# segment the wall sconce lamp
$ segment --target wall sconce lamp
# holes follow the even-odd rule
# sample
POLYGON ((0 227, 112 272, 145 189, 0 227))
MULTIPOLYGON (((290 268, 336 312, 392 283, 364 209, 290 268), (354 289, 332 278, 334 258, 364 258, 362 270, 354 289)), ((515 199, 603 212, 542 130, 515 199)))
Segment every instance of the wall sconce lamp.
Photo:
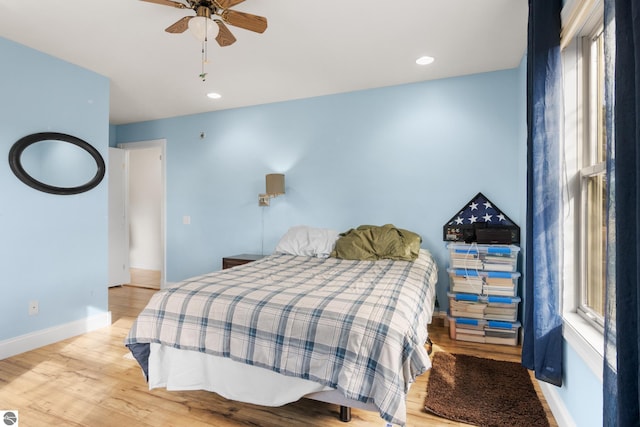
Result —
POLYGON ((259 194, 259 206, 270 206, 270 198, 276 197, 280 195, 285 194, 285 178, 284 174, 266 174, 266 193, 262 194, 259 194))

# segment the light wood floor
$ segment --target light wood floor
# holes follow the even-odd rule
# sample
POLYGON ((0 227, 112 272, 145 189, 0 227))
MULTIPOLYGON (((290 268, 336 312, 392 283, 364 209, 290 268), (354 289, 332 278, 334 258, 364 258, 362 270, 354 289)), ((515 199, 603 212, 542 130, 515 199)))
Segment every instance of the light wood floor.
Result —
POLYGON ((160 288, 161 274, 159 270, 153 270, 134 268, 130 268, 130 281, 129 286, 133 286, 154 289, 159 290, 160 288))
MULTIPOLYGON (((108 327, 0 361, 0 410, 18 410, 20 426, 50 426, 54 425, 99 427, 126 426, 212 426, 223 427, 256 426, 273 427, 277 426, 342 427, 383 426, 383 422, 376 413, 353 409, 351 422, 347 424, 338 421, 338 408, 334 405, 303 399, 298 402, 276 408, 261 407, 229 401, 213 393, 203 391, 181 392, 169 392, 165 390, 148 390, 137 363, 125 357, 129 352, 122 343, 134 319, 155 291, 136 287, 124 286, 109 289, 113 325, 108 327)), ((520 361, 520 347, 477 344, 451 341, 444 326, 430 326, 435 351, 463 353, 512 361, 520 361)), ((426 414, 422 408, 426 392, 428 372, 418 378, 411 388, 408 398, 408 426, 465 426, 426 414)), ((545 404, 551 426, 557 426, 545 404)), ((536 389, 544 402, 537 382, 536 389)))

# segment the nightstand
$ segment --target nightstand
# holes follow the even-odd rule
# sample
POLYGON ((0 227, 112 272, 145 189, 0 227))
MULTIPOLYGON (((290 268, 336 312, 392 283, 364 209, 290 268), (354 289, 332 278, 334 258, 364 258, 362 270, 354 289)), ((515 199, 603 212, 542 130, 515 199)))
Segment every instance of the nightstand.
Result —
POLYGON ((238 255, 230 256, 222 258, 222 268, 225 269, 245 264, 258 260, 264 257, 264 255, 252 254, 242 254, 238 255))

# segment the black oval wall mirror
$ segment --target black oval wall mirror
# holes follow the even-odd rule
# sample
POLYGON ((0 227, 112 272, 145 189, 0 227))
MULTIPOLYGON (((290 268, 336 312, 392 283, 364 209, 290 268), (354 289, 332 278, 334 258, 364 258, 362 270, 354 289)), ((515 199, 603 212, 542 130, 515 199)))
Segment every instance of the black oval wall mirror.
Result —
POLYGON ((17 141, 11 148, 9 154, 9 163, 12 171, 23 183, 37 190, 52 194, 69 195, 85 192, 97 186, 105 176, 105 162, 98 150, 82 139, 67 134, 51 132, 43 132, 26 136, 17 141))

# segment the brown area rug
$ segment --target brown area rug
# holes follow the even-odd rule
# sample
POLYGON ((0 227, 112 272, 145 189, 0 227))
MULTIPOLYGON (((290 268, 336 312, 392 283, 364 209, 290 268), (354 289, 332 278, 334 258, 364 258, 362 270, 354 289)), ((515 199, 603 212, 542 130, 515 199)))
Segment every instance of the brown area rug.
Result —
POLYGON ((473 424, 484 427, 549 426, 544 409, 536 393, 527 370, 518 363, 494 360, 459 354, 452 354, 444 352, 439 352, 434 355, 427 386, 427 395, 425 401, 425 410, 446 419, 473 424))

